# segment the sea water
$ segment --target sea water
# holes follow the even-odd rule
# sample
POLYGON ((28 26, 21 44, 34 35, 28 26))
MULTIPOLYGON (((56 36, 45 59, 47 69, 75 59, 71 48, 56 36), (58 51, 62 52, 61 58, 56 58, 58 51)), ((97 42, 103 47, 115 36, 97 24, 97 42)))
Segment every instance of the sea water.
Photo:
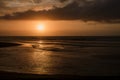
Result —
POLYGON ((29 37, 25 36, 23 37, 0 37, 0 42, 18 43, 23 45, 18 46, 4 47, 2 47, 0 49, 0 70, 3 71, 4 71, 23 73, 42 74, 48 74, 53 75, 57 74, 72 75, 97 75, 120 75, 120 37, 79 37, 81 36, 73 37, 48 37, 29 37), (33 47, 33 45, 40 45, 37 47, 33 47))

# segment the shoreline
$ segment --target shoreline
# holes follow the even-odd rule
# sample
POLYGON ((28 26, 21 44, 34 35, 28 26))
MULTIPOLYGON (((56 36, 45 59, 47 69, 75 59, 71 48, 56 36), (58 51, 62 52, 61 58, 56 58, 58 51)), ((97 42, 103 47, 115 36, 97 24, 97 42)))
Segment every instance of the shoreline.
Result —
POLYGON ((115 80, 119 80, 120 79, 118 75, 114 76, 116 75, 110 76, 101 75, 97 76, 95 75, 91 76, 87 75, 85 76, 75 75, 71 75, 57 74, 53 75, 43 74, 35 74, 23 73, 9 72, 4 71, 0 71, 0 79, 15 80, 13 79, 17 80, 22 79, 22 80, 27 79, 33 79, 34 80, 38 79, 43 80, 81 80, 79 79, 85 80, 83 79, 87 80, 85 79, 89 80, 94 79, 109 79, 110 78, 114 80, 116 77, 117 79, 115 80))
POLYGON ((8 47, 19 46, 23 44, 15 43, 10 42, 12 43, 8 42, 0 42, 0 48, 8 47))
POLYGON ((0 79, 7 79, 11 80, 14 79, 12 80, 17 79, 41 79, 50 80, 48 79, 53 80, 67 80, 71 79, 69 80, 74 79, 72 80, 77 79, 86 78, 78 75, 69 75, 57 74, 53 75, 45 74, 34 74, 26 73, 22 73, 12 72, 0 71, 0 79))

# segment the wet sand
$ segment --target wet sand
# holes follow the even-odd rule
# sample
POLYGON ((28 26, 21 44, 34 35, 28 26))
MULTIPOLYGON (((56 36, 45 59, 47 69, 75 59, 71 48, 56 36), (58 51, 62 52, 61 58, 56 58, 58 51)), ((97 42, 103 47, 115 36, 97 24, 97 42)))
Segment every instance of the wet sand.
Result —
POLYGON ((2 42, 0 42, 0 48, 8 47, 19 46, 23 44, 14 43, 2 42))

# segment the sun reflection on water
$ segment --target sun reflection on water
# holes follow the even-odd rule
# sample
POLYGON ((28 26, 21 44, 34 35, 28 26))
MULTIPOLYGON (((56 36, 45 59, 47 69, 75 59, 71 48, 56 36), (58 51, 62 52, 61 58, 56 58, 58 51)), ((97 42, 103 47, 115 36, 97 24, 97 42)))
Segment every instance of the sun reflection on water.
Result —
POLYGON ((50 56, 51 52, 43 51, 35 51, 32 56, 32 58, 34 62, 36 65, 36 66, 33 70, 33 72, 40 74, 45 74, 48 73, 46 74, 50 73, 49 70, 50 72, 50 67, 52 67, 53 63, 52 64, 52 60, 50 56))

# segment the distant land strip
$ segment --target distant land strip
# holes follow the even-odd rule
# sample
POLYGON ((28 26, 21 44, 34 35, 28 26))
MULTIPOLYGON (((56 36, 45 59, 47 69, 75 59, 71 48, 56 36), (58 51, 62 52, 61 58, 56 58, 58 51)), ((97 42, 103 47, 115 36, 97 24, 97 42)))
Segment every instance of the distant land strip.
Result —
POLYGON ((0 48, 9 47, 15 46, 19 46, 23 44, 14 43, 4 42, 0 42, 0 48))

